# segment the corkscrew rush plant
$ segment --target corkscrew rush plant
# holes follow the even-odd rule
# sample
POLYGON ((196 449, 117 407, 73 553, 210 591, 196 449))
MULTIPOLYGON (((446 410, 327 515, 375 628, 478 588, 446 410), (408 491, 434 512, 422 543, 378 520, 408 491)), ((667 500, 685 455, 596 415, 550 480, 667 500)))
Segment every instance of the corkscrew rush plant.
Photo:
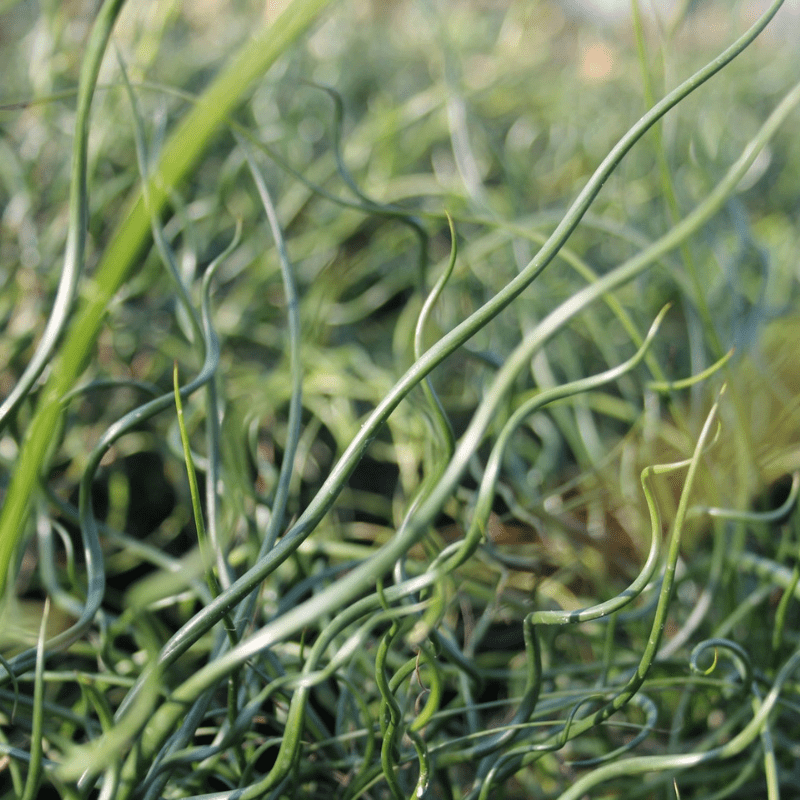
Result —
MULTIPOLYGON (((387 571, 424 531, 460 478, 475 442, 487 426, 505 388, 529 359, 536 348, 568 319, 614 285, 630 279, 668 249, 675 246, 712 213, 739 181, 754 157, 758 145, 754 142, 709 200, 662 241, 646 252, 576 295, 544 321, 507 361, 496 380, 499 389, 487 396, 480 413, 474 415, 471 427, 462 439, 461 454, 456 453, 440 483, 440 496, 433 494, 418 515, 420 527, 401 530, 383 552, 337 583, 328 592, 343 606, 373 582, 377 576, 387 571)), ((319 492, 317 504, 311 504, 298 521, 252 572, 239 579, 226 594, 219 597, 178 634, 162 652, 162 660, 174 660, 200 635, 219 620, 216 614, 237 602, 279 565, 300 542, 331 504, 336 485, 342 483, 352 462, 366 447, 373 428, 400 400, 393 394, 371 415, 372 425, 368 422, 362 426, 361 434, 340 460, 319 492)), ((320 597, 285 614, 271 626, 264 627, 259 635, 241 646, 239 653, 232 653, 209 666, 209 680, 214 680, 255 653, 295 631, 316 615, 320 597)), ((800 99, 799 86, 762 129, 766 140, 769 131, 800 99)), ((397 384, 397 395, 417 378, 422 369, 417 362, 409 377, 397 384)))
MULTIPOLYGON (((324 28, 338 19, 323 0, 296 0, 236 55, 191 105, 163 145, 148 92, 179 102, 162 87, 145 82, 123 44, 116 47, 116 84, 97 84, 116 18, 140 13, 112 0, 99 11, 83 61, 76 112, 65 263, 39 344, 15 349, 15 380, 0 410, 0 457, 7 473, 0 516, 0 567, 5 597, 0 683, 1 797, 34 797, 46 787, 67 798, 406 798, 581 797, 606 788, 615 796, 750 797, 763 782, 772 798, 795 777, 797 629, 791 609, 800 596, 797 451, 793 437, 765 449, 749 437, 757 400, 741 384, 742 354, 723 351, 700 273, 694 244, 741 202, 742 186, 764 157, 772 157, 800 100, 800 84, 773 90, 734 156, 719 157, 690 204, 672 195, 667 232, 607 225, 610 259, 583 240, 607 211, 602 198, 666 117, 721 81, 782 8, 775 1, 745 33, 652 106, 612 146, 559 217, 496 213, 490 182, 441 199, 371 179, 359 143, 380 141, 371 126, 348 127, 349 89, 307 80, 303 59, 325 48, 324 28), (130 120, 130 150, 136 154, 116 230, 94 225, 90 131, 117 102, 130 120), (283 139, 238 107, 249 90, 256 119, 286 85, 302 91, 333 133, 305 124, 283 139), (744 459, 773 479, 793 473, 792 484, 753 498, 749 487, 725 485, 744 459), (13 616, 43 598, 34 635, 11 638, 13 616), (496 269, 496 243, 514 243, 515 270, 496 269), (250 86, 276 61, 283 72, 267 87, 250 86), (153 522, 143 512, 161 502, 166 487, 168 509, 153 522)), ((445 142, 458 164, 478 164, 464 120, 440 113, 460 101, 455 55, 449 51, 445 95, 420 94, 409 104, 434 166, 445 142)), ((783 402, 775 430, 792 430, 798 406, 780 374, 765 367, 759 378, 783 402)), ((666 135, 658 134, 655 148, 669 183, 666 135)), ((769 277, 792 300, 796 280, 769 277)), ((642 17, 634 15, 642 61, 646 56, 642 17)), ((777 227, 777 213, 752 233, 754 237, 777 227)))

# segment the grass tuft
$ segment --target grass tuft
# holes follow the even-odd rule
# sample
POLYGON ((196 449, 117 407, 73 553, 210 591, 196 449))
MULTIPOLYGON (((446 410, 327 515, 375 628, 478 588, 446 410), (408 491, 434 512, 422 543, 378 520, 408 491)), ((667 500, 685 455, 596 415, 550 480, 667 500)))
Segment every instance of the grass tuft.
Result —
POLYGON ((796 215, 800 152, 792 132, 800 97, 792 49, 774 37, 794 19, 781 0, 747 18, 748 3, 682 3, 665 19, 633 2, 630 19, 600 27, 557 0, 505 4, 293 0, 278 14, 253 2, 153 9, 107 0, 85 26, 70 5, 0 3, 5 94, 0 99, 0 320, 0 589, 0 797, 136 800, 163 798, 435 798, 776 797, 797 785, 797 711, 800 459, 796 215))

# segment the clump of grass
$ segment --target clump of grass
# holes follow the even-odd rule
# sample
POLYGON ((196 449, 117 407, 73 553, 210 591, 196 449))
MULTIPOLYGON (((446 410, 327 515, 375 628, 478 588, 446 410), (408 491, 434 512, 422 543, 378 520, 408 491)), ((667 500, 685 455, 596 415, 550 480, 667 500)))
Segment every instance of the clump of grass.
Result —
MULTIPOLYGON (((80 72, 40 76, 29 89, 36 104, 5 104, 22 146, 2 180, 18 236, 4 239, 4 284, 15 299, 31 284, 58 299, 25 307, 43 333, 35 342, 10 304, 3 352, 8 376, 0 443, 6 477, 0 520, 0 575, 6 580, 2 669, 4 796, 33 797, 47 786, 68 798, 259 797, 580 797, 604 787, 618 796, 737 797, 793 785, 797 635, 791 609, 798 595, 796 494, 798 490, 796 374, 782 344, 794 329, 790 181, 771 165, 799 163, 786 124, 800 97, 757 44, 781 3, 689 69, 681 37, 700 21, 684 8, 660 34, 633 11, 631 46, 606 41, 600 51, 628 66, 606 83, 585 84, 546 65, 560 52, 577 64, 593 31, 571 28, 557 5, 540 4, 533 29, 523 5, 493 10, 401 2, 394 12, 364 3, 297 0, 221 67, 212 51, 180 87, 163 85, 170 67, 137 56, 138 36, 169 50, 204 34, 188 16, 141 19, 141 11, 111 0, 93 23, 80 72), (70 124, 68 85, 79 85, 72 162, 52 179, 69 197, 66 233, 57 209, 35 206, 30 130, 70 124), (30 235, 39 226, 45 254, 68 254, 59 278, 30 256, 30 235), (106 52, 117 15, 137 33, 112 58, 106 52), (530 31, 542 54, 519 46, 530 31)), ((57 50, 65 16, 55 8, 26 23, 57 50)))

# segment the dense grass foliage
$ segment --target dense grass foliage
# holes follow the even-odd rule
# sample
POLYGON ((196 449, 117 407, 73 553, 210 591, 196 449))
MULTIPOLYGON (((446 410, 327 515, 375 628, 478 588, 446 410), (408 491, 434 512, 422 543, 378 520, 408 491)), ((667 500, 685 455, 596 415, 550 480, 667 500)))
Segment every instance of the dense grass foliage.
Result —
POLYGON ((800 427, 797 312, 800 187, 796 12, 776 3, 685 2, 650 17, 633 1, 630 18, 603 26, 557 2, 299 0, 289 3, 25 3, 0 1, 0 287, 0 654, 0 798, 238 798, 777 798, 800 784, 798 744, 800 427))

